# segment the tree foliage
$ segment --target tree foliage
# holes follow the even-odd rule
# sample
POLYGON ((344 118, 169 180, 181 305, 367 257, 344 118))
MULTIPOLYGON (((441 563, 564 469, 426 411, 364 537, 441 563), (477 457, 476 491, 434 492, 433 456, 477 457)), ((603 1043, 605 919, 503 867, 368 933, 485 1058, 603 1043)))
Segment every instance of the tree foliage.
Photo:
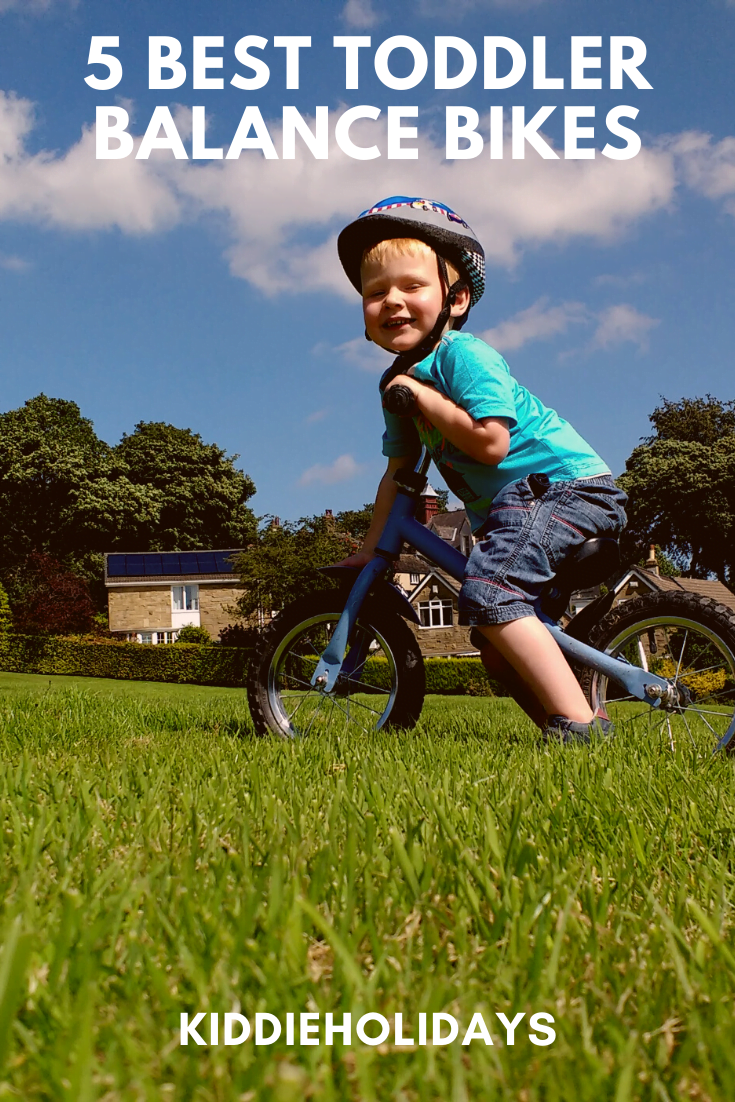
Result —
POLYGON ((116 458, 121 462, 132 485, 151 494, 156 503, 155 521, 127 534, 126 550, 147 550, 162 551, 236 547, 242 546, 255 536, 256 521, 246 503, 255 492, 253 481, 233 465, 238 456, 230 456, 215 444, 205 444, 198 433, 160 422, 140 422, 131 435, 125 434, 115 450, 116 458))
POLYGON ((11 609, 7 593, 1 582, 0 584, 0 637, 7 634, 11 631, 13 626, 11 609))
POLYGON ((208 644, 212 642, 209 632, 203 627, 199 625, 188 624, 181 627, 177 633, 176 643, 199 644, 208 644))
POLYGON ((367 503, 359 510, 348 510, 338 513, 335 519, 337 529, 345 533, 349 533, 358 544, 362 544, 372 521, 374 507, 373 503, 367 503))
POLYGON ((114 448, 98 438, 91 422, 74 402, 38 395, 19 409, 0 414, 0 572, 6 580, 34 554, 46 555, 84 574, 96 584, 97 603, 102 604, 102 553, 106 551, 160 551, 241 547, 255 536, 256 522, 247 502, 256 490, 250 478, 234 466, 236 459, 214 444, 205 444, 197 433, 162 423, 141 423, 114 448))
POLYGON ((665 400, 649 417, 657 432, 633 451, 618 482, 629 495, 629 524, 622 542, 627 561, 636 561, 652 542, 665 549, 675 564, 697 578, 714 574, 726 583, 735 579, 735 402, 723 402, 707 394, 706 398, 686 399, 676 402, 665 400))
POLYGON ((315 587, 326 588, 332 583, 318 572, 319 567, 330 565, 352 553, 361 542, 340 526, 339 519, 325 516, 302 517, 298 522, 279 525, 272 523, 261 529, 253 543, 237 562, 235 567, 245 591, 237 603, 238 614, 247 620, 257 616, 268 617, 292 601, 313 591, 315 587))
POLYGON ((91 631, 94 626, 94 607, 86 579, 69 570, 48 555, 33 552, 21 567, 17 568, 12 577, 11 601, 13 614, 14 630, 21 634, 83 634, 91 631))
POLYGON ((75 402, 49 398, 42 393, 19 409, 0 414, 0 558, 4 571, 21 563, 33 552, 80 564, 92 553, 106 550, 117 533, 154 519, 155 505, 147 488, 132 485, 113 449, 96 437, 91 420, 84 418, 75 402))

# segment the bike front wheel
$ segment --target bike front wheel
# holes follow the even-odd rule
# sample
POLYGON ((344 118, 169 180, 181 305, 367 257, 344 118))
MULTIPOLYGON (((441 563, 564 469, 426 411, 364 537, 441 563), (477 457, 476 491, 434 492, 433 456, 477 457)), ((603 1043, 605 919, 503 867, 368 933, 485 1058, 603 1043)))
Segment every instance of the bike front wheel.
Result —
POLYGON ((398 614, 382 611, 375 601, 366 601, 361 609, 346 656, 349 673, 339 678, 333 691, 328 693, 310 686, 314 670, 336 627, 345 603, 344 593, 334 590, 312 594, 288 606, 265 631, 259 656, 250 665, 247 687, 249 707, 257 735, 275 734, 285 739, 322 734, 328 731, 350 728, 370 733, 391 728, 410 728, 416 725, 423 706, 425 683, 423 660, 414 634, 398 614))
POLYGON ((707 597, 688 592, 651 594, 622 603, 610 611, 591 631, 588 641, 592 647, 668 679, 675 689, 668 707, 652 708, 631 696, 604 675, 588 668, 582 670, 581 683, 591 706, 609 711, 618 727, 631 725, 642 734, 662 736, 672 748, 680 738, 702 748, 735 750, 735 611, 707 597))

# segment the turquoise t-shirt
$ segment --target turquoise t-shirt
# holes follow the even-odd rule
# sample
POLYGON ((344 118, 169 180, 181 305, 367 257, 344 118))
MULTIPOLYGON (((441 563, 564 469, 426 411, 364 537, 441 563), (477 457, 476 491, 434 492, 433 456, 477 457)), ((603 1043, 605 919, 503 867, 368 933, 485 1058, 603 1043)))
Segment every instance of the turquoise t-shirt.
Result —
POLYGON ((464 504, 473 530, 480 528, 486 519, 493 498, 506 485, 533 473, 544 473, 554 482, 609 473, 609 467, 570 424, 528 391, 513 378, 505 361, 492 347, 472 335, 449 330, 431 354, 415 365, 413 374, 418 381, 432 385, 463 408, 475 420, 490 417, 507 418, 510 434, 510 446, 507 456, 496 466, 484 464, 467 455, 449 441, 420 414, 412 419, 397 417, 384 410, 386 429, 383 438, 383 454, 389 458, 416 453, 419 443, 426 446, 449 488, 464 504))

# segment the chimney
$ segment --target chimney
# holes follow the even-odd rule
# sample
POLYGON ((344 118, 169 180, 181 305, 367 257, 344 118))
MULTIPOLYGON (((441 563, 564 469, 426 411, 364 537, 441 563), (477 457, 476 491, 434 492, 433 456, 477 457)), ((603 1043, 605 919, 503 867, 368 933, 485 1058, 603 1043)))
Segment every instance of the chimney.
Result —
POLYGON ((422 493, 420 502, 416 513, 416 517, 420 523, 427 525, 430 521, 438 512, 438 500, 435 491, 428 482, 425 489, 422 493))
POLYGON ((649 554, 645 564, 646 570, 657 576, 659 575, 659 568, 657 562, 655 545, 651 544, 649 548, 649 554))
POLYGON ((331 518, 333 517, 333 513, 332 509, 326 509, 324 514, 326 518, 331 518))
POLYGON ((275 529, 281 527, 281 522, 280 517, 274 516, 271 521, 270 527, 275 529))

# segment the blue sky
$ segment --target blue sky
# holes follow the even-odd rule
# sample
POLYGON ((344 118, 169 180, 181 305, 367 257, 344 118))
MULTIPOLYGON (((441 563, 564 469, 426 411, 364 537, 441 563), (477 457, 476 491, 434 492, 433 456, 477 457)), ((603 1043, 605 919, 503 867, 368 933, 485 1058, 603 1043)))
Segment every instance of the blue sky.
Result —
MULTIPOLYGON (((621 0, 456 1, 452 6, 433 0, 407 0, 399 9, 383 0, 197 4, 183 0, 129 0, 122 6, 82 0, 0 0, 0 409, 15 408, 39 391, 76 401, 104 439, 114 443, 139 420, 164 420, 191 428, 235 453, 258 487, 255 510, 287 517, 359 505, 371 498, 382 468, 377 378, 389 361, 363 341, 360 308, 336 261, 333 236, 350 217, 386 194, 422 194, 454 205, 479 233, 489 254, 488 291, 467 327, 498 346, 518 379, 574 423, 619 474, 660 395, 735 397, 733 279, 735 230, 735 2, 704 0, 696 6, 677 0, 640 5, 621 0), (381 144, 385 155, 370 161, 351 160, 332 147, 328 161, 316 161, 302 146, 293 161, 265 160, 259 150, 245 150, 238 161, 177 161, 166 151, 145 160, 95 161, 93 126, 96 105, 124 105, 137 140, 158 103, 172 107, 188 149, 189 108, 206 106, 208 145, 228 146, 246 104, 258 105, 280 151, 281 107, 293 104, 306 116, 325 104, 332 119, 354 104, 376 105, 383 116, 352 133, 381 144), (565 77, 564 91, 533 90, 530 72, 508 91, 484 90, 480 74, 459 91, 434 90, 432 74, 411 91, 390 90, 376 78, 371 58, 380 42, 399 33, 421 40, 433 60, 434 35, 459 35, 481 55, 484 34, 512 37, 531 55, 532 36, 546 35, 549 74, 565 77), (558 151, 563 147, 563 105, 595 105, 597 156, 592 160, 544 160, 530 149, 522 160, 444 160, 443 119, 448 104, 474 106, 486 138, 489 105, 525 105, 527 118, 544 104, 559 106, 542 131, 558 151), (602 35, 604 58, 610 35, 635 35, 647 45, 642 71, 653 89, 609 88, 589 92, 569 88, 571 35, 602 35), (193 90, 190 76, 177 90, 151 91, 147 85, 148 35, 176 36, 189 66, 192 35, 224 36, 224 90, 193 90), (643 151, 624 163, 602 157, 605 113, 618 103, 636 106, 643 151), (249 33, 266 38, 271 80, 257 92, 232 89, 235 41, 249 33), (84 84, 91 35, 119 35, 124 78, 113 91, 95 91, 84 84), (418 106, 419 160, 387 160, 382 120, 389 105, 418 106), (271 46, 275 35, 312 35, 312 47, 302 55, 299 89, 286 90, 284 51, 271 46), (345 90, 344 52, 331 46, 333 35, 370 35, 362 60, 359 90, 345 90)), ((391 61, 397 76, 408 71, 405 55, 391 61)))

